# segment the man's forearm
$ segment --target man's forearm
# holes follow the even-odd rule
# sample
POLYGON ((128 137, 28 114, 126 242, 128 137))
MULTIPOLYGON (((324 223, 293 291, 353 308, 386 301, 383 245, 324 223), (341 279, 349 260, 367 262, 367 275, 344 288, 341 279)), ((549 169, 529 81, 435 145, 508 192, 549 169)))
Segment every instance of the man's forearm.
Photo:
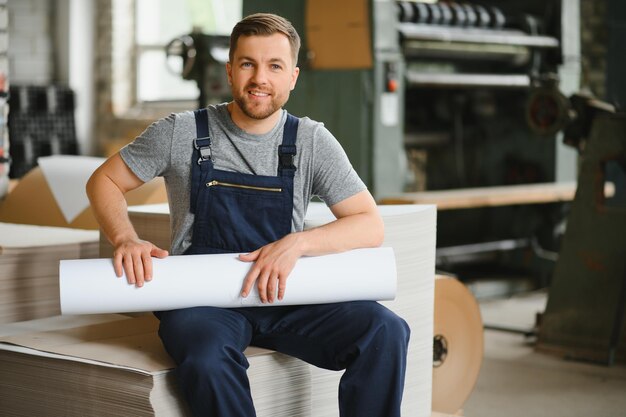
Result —
POLYGON ((357 248, 370 247, 376 247, 382 244, 384 237, 384 225, 381 218, 377 212, 367 212, 343 217, 325 225, 312 229, 301 232, 301 236, 299 238, 303 256, 314 256, 341 252, 357 248))
POLYGON ((304 231, 298 237, 301 256, 313 256, 339 252, 359 248, 380 246, 384 239, 384 224, 372 195, 366 189, 330 207, 337 220, 320 227, 304 231))
POLYGON ((95 216, 103 232, 111 244, 115 246, 119 245, 122 241, 127 240, 138 239, 137 235, 128 217, 127 210, 127 204, 123 193, 113 181, 105 175, 97 173, 89 180, 87 187, 87 193, 95 216))

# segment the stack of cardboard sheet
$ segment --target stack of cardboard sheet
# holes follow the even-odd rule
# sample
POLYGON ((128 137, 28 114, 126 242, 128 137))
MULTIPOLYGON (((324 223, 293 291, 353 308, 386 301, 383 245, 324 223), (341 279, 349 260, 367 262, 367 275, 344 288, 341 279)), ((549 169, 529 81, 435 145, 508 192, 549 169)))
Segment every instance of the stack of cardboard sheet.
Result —
MULTIPOLYGON (((71 155, 56 155, 37 159, 40 165, 34 168, 19 180, 10 193, 0 201, 0 222, 62 227, 95 230, 99 227, 84 190, 87 180, 92 173, 105 159, 71 155)), ((168 201, 163 178, 156 178, 127 193, 125 197, 129 205, 150 204, 162 203, 168 201)))
MULTIPOLYGON (((398 277, 397 299, 384 304, 406 320, 411 328, 411 336, 402 415, 417 417, 429 417, 431 412, 433 318, 436 219, 435 206, 380 206, 385 224, 385 246, 394 247, 398 277)), ((103 341, 98 343, 111 351, 105 354, 100 348, 94 350, 91 366, 82 368, 75 366, 85 393, 77 392, 83 407, 75 413, 71 407, 80 400, 69 394, 65 394, 65 412, 60 414, 49 413, 45 415, 181 415, 180 395, 173 386, 166 359, 160 359, 148 343, 133 331, 121 336, 99 337, 103 341), (107 369, 107 378, 117 378, 120 389, 131 390, 124 381, 125 375, 142 370, 153 385, 151 389, 134 392, 133 396, 118 394, 115 387, 105 386, 102 393, 98 384, 88 379, 99 379, 104 362, 122 364, 106 357, 123 351, 131 359, 115 375, 107 369), (132 411, 123 414, 106 414, 102 411, 116 406, 132 411), (160 367, 150 368, 142 364, 146 360, 158 361, 160 367), (131 343, 125 347, 120 346, 125 340, 131 343), (113 401, 114 405, 104 404, 113 401)), ((247 351, 252 392, 259 416, 320 417, 338 416, 337 397, 340 372, 321 370, 275 352, 261 351, 252 348, 247 351)), ((17 376, 38 371, 30 369, 52 361, 35 356, 33 349, 46 349, 27 341, 13 339, 9 342, 32 347, 28 352, 21 352, 23 368, 4 372, 6 362, 15 360, 18 353, 7 350, 6 344, 0 358, 14 355, 0 363, 0 404, 5 401, 4 397, 37 398, 58 398, 58 393, 47 395, 44 387, 31 392, 17 376)), ((167 205, 130 208, 129 215, 140 237, 165 248, 169 248, 170 223, 167 205)), ((307 228, 319 226, 335 219, 323 204, 310 204, 305 224, 307 228)), ((60 356, 54 360, 76 361, 79 356, 75 349, 56 351, 60 356)), ((92 344, 81 331, 75 337, 73 344, 92 344)), ((110 256, 108 244, 102 239, 101 257, 110 256)), ((154 327, 150 333, 151 343, 160 345, 154 327)), ((34 407, 29 401, 22 399, 15 407, 34 407)), ((30 340, 54 339, 53 335, 38 335, 30 340)), ((116 328, 130 328, 131 322, 117 323, 116 328)), ((57 370, 57 378, 68 378, 57 370)), ((132 319, 153 321, 149 319, 132 319)))
MULTIPOLYGON (((3 415, 38 416, 152 416, 173 417, 191 415, 178 389, 172 361, 166 353, 157 334, 158 321, 151 314, 132 318, 119 315, 94 315, 93 324, 83 319, 76 321, 77 317, 65 316, 47 319, 38 325, 20 323, 23 332, 17 332, 10 325, 0 326, 0 333, 10 334, 0 337, 0 399, 3 415), (49 329, 43 332, 23 333, 24 328, 49 329), (73 321, 80 327, 71 327, 73 321)), ((282 416, 310 416, 310 373, 307 365, 296 359, 260 348, 250 348, 245 352, 250 365, 249 374, 253 399, 259 417, 282 416)))
POLYGON ((58 273, 60 259, 94 258, 98 253, 98 231, 80 230, 67 228, 38 226, 6 223, 0 223, 0 323, 32 319, 60 314, 58 273))

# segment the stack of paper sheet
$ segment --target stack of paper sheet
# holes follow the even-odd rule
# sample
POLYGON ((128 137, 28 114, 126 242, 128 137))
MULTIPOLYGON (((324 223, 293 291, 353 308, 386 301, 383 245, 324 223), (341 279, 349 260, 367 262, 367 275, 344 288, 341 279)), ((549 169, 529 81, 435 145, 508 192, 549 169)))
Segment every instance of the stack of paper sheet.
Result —
MULTIPOLYGON (((177 387, 172 361, 165 352, 157 335, 158 321, 151 315, 130 318, 119 315, 98 315, 93 318, 94 325, 70 315, 48 319, 39 326, 29 324, 21 328, 66 328, 52 331, 15 334, 15 328, 0 325, 0 334, 4 332, 14 335, 0 336, 0 400, 2 415, 79 417, 88 416, 154 416, 171 417, 191 415, 177 387), (71 327, 74 320, 79 327, 71 327)), ((310 416, 310 373, 307 365, 296 359, 274 352, 257 348, 249 348, 246 353, 250 365, 249 374, 253 399, 259 417, 310 416)))
MULTIPOLYGON (((46 413, 46 415, 108 415, 101 411, 116 406, 132 411, 117 415, 154 415, 173 416, 182 415, 180 396, 173 383, 164 358, 147 347, 160 343, 153 329, 150 343, 129 333, 120 340, 131 339, 130 348, 118 345, 118 337, 99 337, 103 340, 95 344, 90 367, 75 366, 80 384, 85 390, 59 397, 56 391, 51 394, 43 387, 32 392, 19 375, 37 373, 40 368, 52 367, 52 359, 42 359, 33 354, 33 348, 21 354, 23 367, 19 369, 5 368, 5 363, 17 360, 14 352, 0 353, 0 403, 4 404, 6 397, 23 398, 15 407, 28 407, 22 415, 38 415, 32 398, 43 398, 39 401, 53 403, 55 398, 63 398, 65 406, 63 413, 46 413), (98 387, 96 381, 100 378, 114 378, 121 388, 135 393, 131 396, 117 393, 117 385, 98 387), (141 383, 136 374, 132 384, 138 385, 135 392, 123 382, 129 373, 144 375, 149 382, 141 383), (107 363, 123 364, 122 372, 101 369, 107 363), (141 364, 147 360, 157 361, 159 366, 150 368, 141 364), (129 362, 120 363, 117 355, 128 356, 129 362), (82 408, 74 413, 73 404, 80 403, 82 408), (151 389, 145 390, 143 384, 153 384, 151 389), (115 353, 115 360, 107 359, 115 353), (112 401, 116 404, 104 404, 112 401)), ((434 206, 380 206, 385 224, 385 246, 393 247, 395 253, 398 282, 396 300, 382 303, 407 320, 412 330, 403 406, 403 415, 414 417, 430 417, 432 376, 432 357, 436 211, 434 206)), ((337 397, 340 372, 320 370, 295 359, 273 352, 251 349, 247 352, 250 365, 249 372, 253 395, 259 416, 320 417, 338 416, 337 397)), ((165 248, 169 248, 169 216, 167 205, 132 209, 129 215, 140 237, 165 248)), ((312 204, 307 215, 306 228, 314 227, 333 220, 332 213, 322 204, 312 204)), ((58 350, 56 361, 77 361, 82 349, 58 350)), ((11 342, 42 349, 28 341, 12 339, 11 342)), ((78 346, 94 347, 94 341, 75 341, 78 346)), ((55 337, 38 335, 29 340, 46 340, 55 337)), ((58 374, 50 379, 68 377, 59 370, 52 370, 58 374)), ((115 327, 126 329, 130 322, 115 327)), ((103 249, 100 256, 108 256, 103 249)))
MULTIPOLYGON (((435 255, 436 237, 436 207, 428 205, 399 205, 395 206, 379 206, 385 225, 385 238, 383 246, 393 247, 396 258, 398 283, 396 300, 381 302, 406 320, 411 329, 406 378, 402 410, 402 415, 420 417, 430 416, 431 411, 434 290, 435 255)), ((337 396, 337 388, 341 373, 328 371, 311 367, 313 382, 312 402, 315 416, 330 417, 338 417, 337 396)), ((323 204, 310 204, 306 217, 305 228, 317 227, 335 219, 323 204)))
POLYGON ((60 259, 92 258, 98 254, 98 231, 4 223, 0 223, 0 323, 32 319, 60 314, 58 270, 60 259))

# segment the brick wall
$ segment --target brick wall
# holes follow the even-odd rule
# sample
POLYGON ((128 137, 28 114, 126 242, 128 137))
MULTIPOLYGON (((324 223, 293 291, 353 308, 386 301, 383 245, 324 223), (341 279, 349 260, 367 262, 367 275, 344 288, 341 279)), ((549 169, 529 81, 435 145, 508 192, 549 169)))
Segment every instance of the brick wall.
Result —
POLYGON ((95 59, 96 97, 96 132, 95 136, 97 153, 108 156, 140 134, 154 119, 147 115, 139 114, 133 115, 131 108, 134 83, 130 66, 133 57, 128 48, 132 48, 133 32, 132 19, 127 18, 133 14, 133 0, 99 0, 96 5, 97 27, 96 31, 97 47, 95 59))
POLYGON ((9 30, 8 17, 7 0, 0 0, 0 74, 7 75, 9 70, 8 45, 9 39, 8 28, 9 30))
POLYGON ((96 131, 99 133, 96 135, 98 142, 103 139, 101 129, 111 122, 112 114, 112 15, 112 0, 99 0, 96 5, 96 37, 95 70, 94 74, 96 87, 95 91, 96 101, 96 131))
POLYGON ((9 0, 7 4, 9 36, 10 40, 8 50, 9 70, 12 84, 33 84, 42 85, 49 84, 53 79, 53 60, 52 29, 53 3, 48 0, 9 0))
POLYGON ((158 115, 152 115, 141 112, 133 112, 131 107, 135 82, 132 77, 133 73, 130 66, 132 63, 133 21, 128 17, 133 15, 133 0, 99 0, 96 5, 97 27, 96 34, 97 44, 95 72, 96 82, 96 147, 100 155, 109 155, 116 151, 125 144, 131 141, 143 131, 158 115))

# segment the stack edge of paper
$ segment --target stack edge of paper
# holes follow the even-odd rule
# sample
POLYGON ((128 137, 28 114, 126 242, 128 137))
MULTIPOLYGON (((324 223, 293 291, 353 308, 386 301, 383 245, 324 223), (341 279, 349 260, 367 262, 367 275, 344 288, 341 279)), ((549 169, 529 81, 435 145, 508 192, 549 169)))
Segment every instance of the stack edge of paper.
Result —
MULTIPOLYGON (((130 318, 118 315, 110 315, 110 321, 65 329, 0 337, 0 399, 3 415, 88 416, 151 416, 174 417, 191 415, 179 390, 172 362, 165 352, 156 332, 158 321, 151 315, 130 318)), ((250 347, 246 352, 250 367, 248 372, 253 399, 259 417, 282 416, 310 416, 311 379, 308 366, 299 360, 271 351, 250 347)), ((68 322, 68 315, 48 320, 45 327, 49 329, 68 322)))
POLYGON ((98 255, 99 245, 97 231, 6 223, 0 223, 0 323, 6 323, 27 320, 60 314, 58 273, 59 261, 65 259, 91 258, 98 255))

